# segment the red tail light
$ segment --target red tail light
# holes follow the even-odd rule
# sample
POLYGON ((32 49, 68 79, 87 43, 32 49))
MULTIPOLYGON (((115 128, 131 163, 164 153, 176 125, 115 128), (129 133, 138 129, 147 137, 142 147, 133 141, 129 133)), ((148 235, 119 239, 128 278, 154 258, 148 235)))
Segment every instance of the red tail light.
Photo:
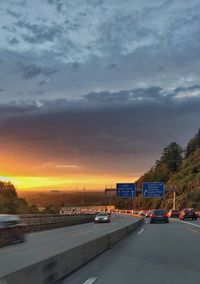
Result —
POLYGON ((156 217, 156 215, 155 214, 151 214, 150 217, 156 217))
POLYGON ((168 217, 168 214, 163 214, 164 217, 168 217))

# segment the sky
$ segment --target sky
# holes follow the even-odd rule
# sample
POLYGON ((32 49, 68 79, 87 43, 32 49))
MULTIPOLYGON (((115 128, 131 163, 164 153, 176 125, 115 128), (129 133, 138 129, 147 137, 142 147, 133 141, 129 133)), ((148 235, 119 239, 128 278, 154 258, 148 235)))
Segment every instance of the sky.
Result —
POLYGON ((150 168, 159 157, 164 147, 174 141, 184 146, 197 131, 200 125, 200 0, 194 0, 65 0, 0 0, 0 178, 11 180, 19 190, 60 189, 103 189, 118 182, 129 182, 134 181, 150 168))

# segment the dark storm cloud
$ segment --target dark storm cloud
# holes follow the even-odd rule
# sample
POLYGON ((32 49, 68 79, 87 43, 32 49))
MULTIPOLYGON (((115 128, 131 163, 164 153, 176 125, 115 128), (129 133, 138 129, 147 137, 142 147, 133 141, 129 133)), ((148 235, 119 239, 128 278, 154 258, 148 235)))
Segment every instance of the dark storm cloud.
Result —
POLYGON ((199 91, 200 93, 200 85, 196 85, 192 86, 184 87, 179 87, 174 90, 175 93, 179 93, 190 92, 199 91))
POLYGON ((29 114, 37 110, 37 105, 34 103, 30 103, 18 102, 20 103, 13 102, 9 102, 11 103, 1 104, 0 105, 0 121, 2 118, 9 117, 13 117, 13 116, 29 114))
POLYGON ((107 103, 111 102, 118 103, 116 102, 121 102, 123 103, 130 99, 131 97, 129 92, 125 91, 121 91, 116 93, 113 93, 106 91, 98 93, 95 92, 93 94, 92 92, 84 96, 88 101, 99 103, 103 103, 107 102, 107 103))
POLYGON ((151 87, 147 88, 140 88, 129 90, 124 90, 117 92, 111 92, 113 93, 106 91, 97 93, 97 92, 90 93, 84 96, 88 101, 102 103, 108 102, 106 103, 113 102, 114 104, 121 103, 133 103, 140 102, 140 100, 147 101, 152 101, 152 99, 155 103, 161 101, 167 101, 176 94, 174 91, 171 94, 169 91, 165 92, 162 88, 158 87, 151 87))
POLYGON ((30 79, 39 75, 42 75, 47 77, 52 75, 56 73, 57 71, 58 70, 47 67, 37 65, 33 64, 26 65, 20 64, 19 65, 17 72, 18 72, 22 73, 22 77, 25 79, 30 79))
MULTIPOLYGON (((52 101, 41 100, 37 104, 23 105, 21 107, 18 105, 1 106, 0 112, 9 118, 0 122, 0 132, 4 138, 13 141, 25 149, 31 147, 32 151, 44 158, 49 156, 53 159, 61 159, 72 160, 78 157, 85 163, 87 167, 91 167, 95 160, 104 165, 104 169, 109 169, 111 161, 120 161, 121 157, 128 161, 125 165, 121 162, 125 170, 131 167, 133 172, 137 169, 137 165, 142 168, 145 164, 145 156, 148 160, 149 166, 160 154, 161 149, 172 141, 185 142, 199 127, 200 96, 192 98, 177 98, 175 89, 170 92, 153 86, 152 88, 127 91, 123 91, 116 93, 91 93, 81 98, 78 102, 65 99, 59 99, 52 101), (163 92, 168 99, 161 99, 163 92), (157 97, 153 94, 157 92, 157 97), (150 95, 147 97, 148 90, 150 95)), ((120 164, 112 165, 112 170, 120 168, 120 164)))

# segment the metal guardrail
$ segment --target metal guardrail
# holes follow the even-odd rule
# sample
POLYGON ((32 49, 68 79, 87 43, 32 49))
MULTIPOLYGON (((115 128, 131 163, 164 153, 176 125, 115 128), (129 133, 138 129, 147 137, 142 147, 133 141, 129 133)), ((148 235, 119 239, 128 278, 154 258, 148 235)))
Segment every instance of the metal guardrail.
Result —
POLYGON ((47 215, 41 214, 25 214, 20 216, 23 222, 26 226, 26 232, 33 232, 47 230, 63 227, 68 226, 76 225, 86 223, 93 222, 96 215, 96 214, 73 215, 57 215, 45 214, 47 215))

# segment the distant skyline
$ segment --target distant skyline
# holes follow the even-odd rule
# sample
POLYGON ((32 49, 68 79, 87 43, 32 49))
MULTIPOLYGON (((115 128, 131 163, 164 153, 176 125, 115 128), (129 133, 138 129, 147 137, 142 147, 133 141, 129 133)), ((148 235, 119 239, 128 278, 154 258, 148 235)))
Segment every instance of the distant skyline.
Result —
POLYGON ((72 189, 76 188, 101 189, 108 185, 113 185, 117 182, 129 182, 135 180, 152 166, 165 146, 174 140, 184 147, 200 126, 200 39, 200 0, 187 1, 163 0, 64 0, 1 0, 0 5, 0 132, 0 177, 9 179, 20 189, 72 189))

